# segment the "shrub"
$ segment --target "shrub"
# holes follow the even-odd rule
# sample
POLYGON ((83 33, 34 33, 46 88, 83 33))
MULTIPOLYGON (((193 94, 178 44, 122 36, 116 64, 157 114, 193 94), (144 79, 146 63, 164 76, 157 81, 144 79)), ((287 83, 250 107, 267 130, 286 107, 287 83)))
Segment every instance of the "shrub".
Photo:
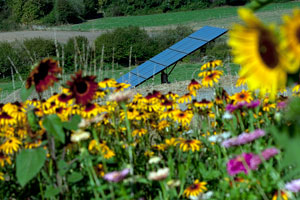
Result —
MULTIPOLYGON (((77 36, 70 38, 64 46, 65 60, 65 64, 64 69, 65 67, 66 72, 74 72, 74 69, 75 63, 74 61, 75 53, 78 57, 83 56, 83 52, 86 53, 87 53, 89 46, 89 42, 87 38, 83 36, 77 36)), ((77 60, 78 64, 80 64, 79 60, 77 60)))
POLYGON ((106 62, 112 62, 112 56, 114 53, 114 59, 115 63, 118 63, 122 65, 128 65, 129 61, 130 48, 132 47, 132 61, 137 60, 146 60, 155 55, 155 46, 153 41, 147 33, 146 31, 141 29, 137 27, 128 27, 126 28, 120 28, 113 30, 115 31, 105 33, 99 36, 95 41, 96 51, 98 58, 101 56, 102 47, 103 45, 105 49, 104 58, 106 62))
POLYGON ((31 57, 36 61, 38 61, 43 58, 51 56, 56 56, 56 49, 54 41, 49 39, 44 39, 39 37, 39 38, 26 39, 23 43, 25 48, 24 50, 28 51, 31 57))
POLYGON ((28 71, 29 70, 27 57, 25 57, 21 55, 22 53, 19 48, 14 47, 11 43, 5 42, 0 42, 0 75, 1 77, 6 76, 10 76, 11 74, 11 69, 12 65, 8 58, 9 58, 14 62, 12 63, 16 66, 19 73, 24 73, 28 71))
POLYGON ((57 0, 55 1, 54 10, 56 19, 56 23, 78 23, 83 21, 83 18, 82 20, 81 16, 83 13, 83 8, 81 4, 79 3, 83 1, 65 0, 57 0))

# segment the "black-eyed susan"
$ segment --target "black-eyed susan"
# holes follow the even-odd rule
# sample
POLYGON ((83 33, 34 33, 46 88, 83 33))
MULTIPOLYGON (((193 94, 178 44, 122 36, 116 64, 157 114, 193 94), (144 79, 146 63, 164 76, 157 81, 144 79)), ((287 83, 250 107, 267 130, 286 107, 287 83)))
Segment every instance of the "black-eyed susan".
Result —
POLYGON ((48 87, 53 86, 54 83, 58 81, 58 78, 55 76, 59 73, 61 73, 62 69, 58 66, 58 62, 50 58, 45 58, 32 70, 26 82, 26 88, 30 88, 33 84, 35 87, 37 92, 42 92, 48 89, 48 87))
POLYGON ((241 90, 243 91, 236 93, 232 96, 231 97, 231 98, 234 102, 234 104, 241 103, 241 102, 245 102, 250 103, 253 99, 253 98, 250 91, 241 90))
POLYGON ((144 153, 144 154, 146 157, 150 157, 154 156, 154 152, 149 150, 146 150, 144 153))
POLYGON ((152 148, 158 151, 165 151, 165 150, 167 146, 167 145, 163 143, 161 144, 155 144, 151 146, 152 148))
POLYGON ((190 92, 200 89, 202 87, 201 84, 194 79, 192 79, 187 88, 190 92))
POLYGON ((88 118, 89 119, 96 116, 101 112, 99 112, 100 110, 99 105, 95 103, 89 103, 84 106, 83 107, 81 112, 81 116, 85 118, 88 118))
POLYGON ((0 146, 0 149, 3 153, 8 154, 13 154, 13 153, 18 151, 20 147, 20 146, 22 143, 18 138, 14 137, 9 137, 11 138, 7 138, 4 143, 0 146))
POLYGON ((239 77, 237 81, 236 80, 236 85, 234 86, 239 87, 245 85, 246 85, 246 78, 244 77, 239 77))
POLYGON ((12 163, 10 156, 6 155, 2 152, 0 152, 0 166, 3 167, 4 167, 5 163, 7 163, 9 165, 13 164, 12 163))
POLYGON ((167 120, 163 120, 159 122, 157 126, 157 129, 160 131, 164 130, 171 125, 170 124, 167 120))
POLYGON ((202 101, 193 101, 193 105, 198 108, 203 108, 201 109, 210 108, 213 106, 213 102, 209 101, 205 99, 200 100, 202 101))
POLYGON ((201 70, 204 70, 217 67, 217 66, 221 66, 223 64, 222 61, 223 60, 213 60, 215 61, 210 61, 206 63, 201 66, 201 70))
POLYGON ((4 173, 2 172, 0 172, 0 180, 4 181, 5 180, 4 175, 4 173))
POLYGON ((295 9, 292 16, 284 16, 284 23, 281 27, 281 32, 283 36, 282 40, 282 46, 284 49, 286 53, 286 55, 289 61, 290 61, 288 66, 286 67, 289 67, 290 72, 295 72, 299 69, 300 65, 300 60, 299 56, 300 52, 300 10, 299 8, 295 9))
POLYGON ((147 134, 147 130, 143 128, 139 129, 136 129, 132 131, 132 136, 135 137, 137 135, 140 137, 146 134, 147 134))
POLYGON ((173 100, 177 100, 179 97, 179 95, 170 91, 166 94, 166 96, 167 98, 173 100))
POLYGON ((183 193, 186 197, 192 197, 190 196, 196 197, 200 195, 202 193, 206 191, 207 191, 206 185, 208 184, 205 182, 200 182, 198 181, 200 180, 196 179, 193 184, 186 188, 183 193))
POLYGON ((103 177, 105 174, 103 163, 102 165, 101 163, 99 164, 95 167, 94 166, 95 171, 98 176, 103 177))
POLYGON ((5 112, 3 111, 4 112, 0 113, 0 125, 3 125, 1 126, 5 125, 5 126, 9 125, 13 125, 17 123, 16 119, 5 112))
POLYGON ((104 80, 98 83, 98 85, 99 87, 105 89, 103 88, 108 88, 115 87, 115 86, 117 83, 114 79, 106 78, 104 78, 104 80))
POLYGON ((272 97, 275 97, 277 90, 285 86, 286 82, 287 63, 280 51, 279 44, 272 28, 263 25, 259 19, 255 16, 251 10, 245 8, 241 8, 237 11, 239 15, 245 23, 244 25, 235 24, 229 34, 229 44, 232 48, 232 53, 234 57, 234 62, 241 65, 240 76, 246 78, 249 89, 252 90, 260 89, 261 94, 270 93, 272 97))
POLYGON ((173 113, 172 118, 179 123, 180 123, 184 126, 190 124, 191 121, 193 117, 193 112, 192 112, 189 110, 182 111, 180 110, 174 110, 173 113))
POLYGON ((40 146, 42 142, 41 140, 36 140, 38 141, 29 142, 25 142, 25 148, 27 149, 31 149, 36 148, 40 146))
POLYGON ((94 76, 88 76, 82 77, 82 72, 80 71, 78 72, 77 72, 75 76, 72 76, 72 81, 68 81, 67 84, 69 87, 69 88, 72 98, 75 98, 76 103, 81 105, 85 105, 89 103, 93 98, 98 88, 98 84, 95 81, 96 77, 94 76))
POLYGON ((194 139, 190 139, 178 138, 178 141, 177 139, 176 144, 179 144, 179 148, 183 151, 185 152, 186 151, 192 150, 192 152, 197 151, 201 150, 200 149, 201 143, 199 140, 194 139))
POLYGON ((72 96, 64 93, 57 95, 56 99, 55 100, 56 104, 59 106, 65 107, 69 106, 73 104, 73 101, 72 96))
POLYGON ((169 146, 176 146, 177 142, 176 144, 177 140, 177 139, 173 137, 169 139, 165 139, 165 144, 169 146))
POLYGON ((276 104, 275 103, 270 101, 269 98, 265 98, 263 101, 263 107, 262 105, 263 111, 268 112, 272 109, 271 108, 275 109, 276 108, 276 104))
POLYGON ((122 83, 117 83, 113 86, 115 87, 114 92, 116 92, 125 91, 123 90, 130 87, 130 84, 122 83))
POLYGON ((103 157, 106 159, 109 159, 115 156, 115 152, 110 149, 109 150, 103 153, 103 157))
POLYGON ((192 99, 193 94, 191 93, 187 93, 185 94, 179 98, 178 99, 178 103, 182 103, 186 102, 186 103, 191 101, 192 99))
POLYGON ((212 87, 214 83, 218 83, 220 79, 220 77, 223 73, 223 71, 216 70, 212 70, 214 71, 211 71, 204 76, 202 80, 202 85, 205 87, 210 87, 208 86, 212 87))
POLYGON ((296 84, 292 89, 292 92, 295 93, 296 93, 300 92, 300 84, 296 84))
POLYGON ((273 196, 272 199, 273 200, 288 200, 288 194, 286 192, 282 191, 278 192, 279 191, 276 191, 273 196))

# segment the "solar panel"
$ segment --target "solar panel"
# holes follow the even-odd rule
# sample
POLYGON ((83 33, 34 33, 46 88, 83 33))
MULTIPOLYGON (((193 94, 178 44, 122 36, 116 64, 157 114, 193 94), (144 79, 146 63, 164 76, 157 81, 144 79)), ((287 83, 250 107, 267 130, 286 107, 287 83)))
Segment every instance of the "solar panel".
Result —
POLYGON ((177 62, 206 44, 227 32, 227 29, 212 27, 208 26, 204 26, 204 27, 193 33, 187 37, 173 45, 169 48, 160 53, 131 71, 119 78, 116 82, 123 82, 131 84, 131 87, 135 87, 139 85, 153 76, 167 68, 177 62))
POLYGON ((214 39, 227 32, 227 29, 212 27, 208 26, 204 26, 204 27, 193 33, 189 36, 188 37, 197 39, 206 41, 210 41, 214 39))

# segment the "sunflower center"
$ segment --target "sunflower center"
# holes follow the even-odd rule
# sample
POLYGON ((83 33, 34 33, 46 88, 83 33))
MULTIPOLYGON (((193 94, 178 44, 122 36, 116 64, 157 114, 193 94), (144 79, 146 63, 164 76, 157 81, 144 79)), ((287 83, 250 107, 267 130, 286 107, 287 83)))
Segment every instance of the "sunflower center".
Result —
POLYGON ((263 61, 268 68, 273 69, 277 66, 279 62, 278 53, 276 49, 276 47, 274 43, 270 37, 268 37, 269 35, 264 33, 260 33, 262 34, 259 39, 259 53, 263 61))
POLYGON ((245 98, 245 94, 240 94, 240 98, 243 99, 245 98))
POLYGON ((296 32, 296 37, 298 41, 299 44, 300 42, 300 28, 299 26, 296 32))
POLYGON ((199 185, 198 187, 198 184, 194 184, 190 186, 191 191, 192 190, 194 190, 198 189, 199 185))
POLYGON ((77 92, 81 94, 85 93, 87 91, 88 85, 87 86, 86 82, 82 81, 76 84, 76 86, 77 92))

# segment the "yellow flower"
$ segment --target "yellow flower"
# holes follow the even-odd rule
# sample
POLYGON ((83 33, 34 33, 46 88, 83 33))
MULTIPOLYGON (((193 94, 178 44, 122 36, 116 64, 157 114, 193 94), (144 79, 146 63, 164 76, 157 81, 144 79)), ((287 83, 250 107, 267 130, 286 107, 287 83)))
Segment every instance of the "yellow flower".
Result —
POLYGON ((22 144, 20 140, 14 137, 9 137, 11 138, 7 138, 5 142, 0 146, 0 150, 6 154, 13 154, 13 153, 18 151, 19 150, 19 146, 22 144))
POLYGON ((165 144, 169 146, 176 146, 176 140, 177 142, 176 138, 173 137, 169 139, 165 139, 165 144))
POLYGON ((4 175, 1 171, 0 173, 0 180, 4 181, 5 180, 4 175))
POLYGON ((243 90, 241 92, 237 93, 236 93, 232 96, 231 97, 232 100, 234 100, 234 104, 236 104, 240 102, 245 102, 250 103, 253 99, 252 94, 251 96, 251 92, 243 90))
POLYGON ((179 110, 175 110, 174 113, 173 117, 172 115, 173 120, 177 121, 177 122, 182 124, 184 126, 190 124, 191 121, 193 117, 193 112, 192 112, 189 110, 183 111, 179 110))
POLYGON ((294 93, 300 92, 300 84, 298 84, 294 86, 292 90, 293 94, 294 93))
POLYGON ((300 9, 294 9, 293 16, 284 16, 284 23, 281 27, 281 32, 283 37, 281 41, 282 41, 282 46, 286 52, 286 55, 289 61, 290 61, 288 66, 290 72, 295 72, 299 69, 300 65, 300 57, 299 59, 300 51, 300 36, 299 32, 300 28, 300 9))
POLYGON ((203 77, 202 81, 202 85, 205 87, 210 87, 208 86, 212 87, 214 83, 218 83, 221 75, 223 74, 223 71, 213 70, 214 71, 210 71, 203 77))
POLYGON ((197 180, 193 181, 195 182, 187 188, 185 189, 183 194, 187 197, 193 196, 196 197, 200 194, 206 191, 207 191, 207 189, 205 185, 208 183, 204 182, 199 182, 198 178, 197 180))
POLYGON ((109 159, 115 156, 115 153, 111 150, 110 149, 106 152, 105 153, 104 155, 103 155, 105 159, 109 159))
POLYGON ((148 157, 152 157, 154 154, 154 152, 148 150, 144 152, 144 155, 148 157))
POLYGON ((239 87, 246 84, 246 78, 244 77, 239 77, 237 81, 235 86, 238 87, 239 87))
POLYGON ((11 159, 10 157, 6 155, 2 152, 0 152, 0 166, 3 167, 4 167, 5 163, 5 162, 10 165, 12 164, 11 159))
POLYGON ((214 68, 218 66, 221 66, 223 64, 222 61, 223 60, 216 60, 208 62, 201 66, 201 70, 209 69, 210 68, 214 68))
POLYGON ((229 34, 229 44, 232 48, 232 53, 234 57, 234 62, 241 65, 240 77, 246 77, 247 84, 250 90, 260 89, 261 94, 266 94, 268 91, 273 99, 278 90, 286 86, 287 72, 288 71, 287 64, 284 57, 280 52, 279 43, 272 28, 264 26, 251 10, 242 7, 238 12, 240 16, 245 23, 244 25, 235 24, 229 34))
POLYGON ((132 135, 133 137, 137 135, 141 137, 141 136, 146 134, 147 132, 147 130, 142 128, 143 129, 135 129, 132 133, 132 135))
POLYGON ((189 139, 179 138, 177 142, 175 143, 178 144, 179 144, 180 149, 185 152, 186 151, 192 150, 192 152, 197 151, 201 150, 200 149, 201 142, 198 140, 193 139, 189 139))

